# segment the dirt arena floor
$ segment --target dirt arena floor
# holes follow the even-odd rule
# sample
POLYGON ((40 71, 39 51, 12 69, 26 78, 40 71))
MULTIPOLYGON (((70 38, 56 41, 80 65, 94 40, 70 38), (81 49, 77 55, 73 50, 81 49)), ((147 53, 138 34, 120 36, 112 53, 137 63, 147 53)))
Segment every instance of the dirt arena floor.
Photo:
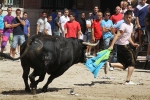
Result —
POLYGON ((41 89, 46 82, 48 77, 48 75, 46 75, 45 79, 43 82, 39 83, 37 90, 37 94, 35 96, 31 93, 26 93, 24 90, 24 83, 22 77, 22 69, 21 65, 19 61, 9 61, 11 60, 4 61, 0 60, 0 100, 150 100, 150 70, 148 70, 136 69, 133 75, 132 80, 133 82, 138 83, 140 82, 144 84, 136 85, 121 85, 124 83, 126 76, 127 71, 124 71, 119 69, 115 69, 115 70, 108 73, 108 76, 112 78, 110 79, 102 79, 101 77, 105 76, 103 68, 101 70, 97 78, 94 78, 93 76, 87 69, 83 64, 77 64, 73 66, 61 76, 56 79, 49 85, 48 92, 44 93, 41 92, 41 89), (70 91, 73 87, 75 95, 70 95, 70 91))

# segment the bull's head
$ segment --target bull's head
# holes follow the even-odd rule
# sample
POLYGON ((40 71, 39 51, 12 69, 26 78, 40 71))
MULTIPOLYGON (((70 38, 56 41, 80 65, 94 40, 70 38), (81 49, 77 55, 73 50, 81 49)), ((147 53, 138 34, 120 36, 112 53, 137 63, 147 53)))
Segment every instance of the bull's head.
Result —
POLYGON ((89 46, 95 46, 99 44, 99 41, 96 42, 98 43, 93 43, 83 42, 82 40, 82 49, 81 53, 82 51, 80 61, 81 63, 85 63, 86 61, 85 51, 88 45, 89 46))

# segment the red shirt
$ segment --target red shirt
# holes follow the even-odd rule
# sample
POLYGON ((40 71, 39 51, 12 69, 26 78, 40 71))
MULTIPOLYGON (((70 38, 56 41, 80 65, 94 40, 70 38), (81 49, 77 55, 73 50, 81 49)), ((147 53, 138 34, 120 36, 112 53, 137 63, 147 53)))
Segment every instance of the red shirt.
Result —
POLYGON ((70 22, 72 21, 68 21, 64 26, 65 29, 66 27, 67 31, 66 36, 64 37, 69 38, 77 38, 77 33, 80 29, 81 30, 80 24, 76 21, 70 22))
POLYGON ((92 27, 94 30, 94 35, 95 39, 98 39, 96 40, 101 39, 102 35, 102 29, 100 25, 100 21, 98 20, 94 20, 93 24, 92 22, 92 27))
POLYGON ((123 19, 123 16, 120 12, 119 14, 115 14, 110 17, 110 21, 111 19, 114 25, 115 24, 119 21, 123 19))

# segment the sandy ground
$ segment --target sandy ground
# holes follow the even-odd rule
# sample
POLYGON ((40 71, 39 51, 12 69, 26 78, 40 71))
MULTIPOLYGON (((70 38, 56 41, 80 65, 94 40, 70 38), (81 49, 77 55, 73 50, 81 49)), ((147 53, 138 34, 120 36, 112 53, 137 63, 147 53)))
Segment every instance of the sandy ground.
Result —
POLYGON ((92 74, 89 72, 85 66, 81 64, 77 64, 73 66, 61 76, 54 80, 49 86, 48 92, 47 93, 43 93, 42 94, 41 89, 46 82, 48 77, 48 75, 46 75, 45 80, 38 85, 37 93, 36 95, 32 95, 32 93, 26 93, 24 90, 24 83, 22 77, 22 68, 20 62, 7 60, 8 61, 1 61, 0 59, 0 100, 150 100, 150 70, 146 70, 136 69, 133 75, 132 80, 133 82, 137 83, 140 81, 144 84, 142 85, 122 85, 122 83, 124 83, 126 76, 127 71, 124 71, 119 69, 115 69, 115 70, 108 73, 108 76, 113 77, 115 77, 115 79, 101 79, 105 74, 103 68, 101 70, 97 78, 94 78, 92 74), (74 88, 74 92, 79 95, 70 95, 69 91, 70 92, 71 88, 74 88))

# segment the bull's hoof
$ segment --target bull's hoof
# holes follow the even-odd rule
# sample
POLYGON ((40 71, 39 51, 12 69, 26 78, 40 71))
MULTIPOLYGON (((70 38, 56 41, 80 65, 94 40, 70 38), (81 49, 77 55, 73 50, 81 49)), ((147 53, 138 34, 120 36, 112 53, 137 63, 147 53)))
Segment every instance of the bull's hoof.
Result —
POLYGON ((36 90, 37 86, 38 85, 32 85, 34 84, 30 83, 30 88, 35 88, 36 90))
POLYGON ((47 92, 47 88, 44 88, 43 87, 42 92, 46 93, 44 92, 47 92))
POLYGON ((29 93, 31 93, 31 92, 30 88, 25 88, 25 91, 29 93))
POLYGON ((33 96, 34 95, 36 95, 36 89, 32 89, 33 96))

